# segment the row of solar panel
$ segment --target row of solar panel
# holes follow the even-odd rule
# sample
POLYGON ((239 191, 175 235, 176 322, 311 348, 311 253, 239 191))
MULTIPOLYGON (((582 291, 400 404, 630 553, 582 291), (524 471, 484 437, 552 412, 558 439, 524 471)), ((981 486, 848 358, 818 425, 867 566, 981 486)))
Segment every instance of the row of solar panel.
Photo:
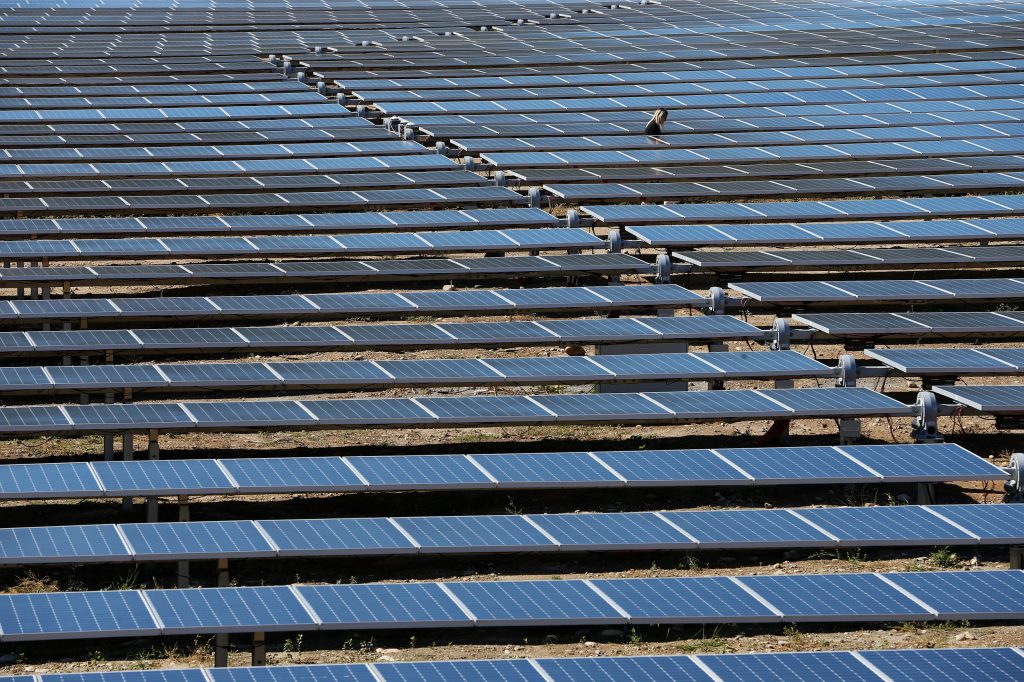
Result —
POLYGON ((984 195, 980 196, 813 201, 702 203, 651 205, 585 205, 580 210, 599 222, 609 224, 668 224, 684 222, 739 222, 813 220, 908 218, 935 217, 1012 215, 1024 209, 1024 199, 1016 195, 984 195))
POLYGON ((0 97, 0 110, 23 110, 108 109, 144 107, 201 107, 205 106, 285 104, 324 103, 324 98, 313 91, 305 89, 280 92, 267 92, 247 91, 219 94, 184 94, 117 96, 77 96, 41 97, 37 96, 21 97, 0 97))
POLYGON ((956 124, 921 127, 896 126, 869 128, 840 128, 785 131, 781 130, 707 134, 691 132, 673 134, 668 131, 658 135, 626 134, 575 136, 518 136, 484 137, 452 140, 452 144, 468 153, 477 154, 501 151, 598 150, 658 148, 663 149, 685 149, 784 144, 823 144, 863 142, 1019 137, 1024 129, 1024 123, 991 123, 987 124, 956 124))
POLYGON ((416 554, 481 554, 535 552, 786 549, 885 546, 1007 545, 1024 542, 1024 506, 1012 504, 951 505, 699 511, 303 519, 295 520, 146 523, 0 528, 0 565, 65 564, 265 558, 385 556, 416 554))
POLYGON ((878 159, 907 157, 977 155, 984 152, 999 154, 1019 154, 1024 152, 1024 137, 1007 137, 995 139, 959 139, 900 142, 874 142, 870 141, 832 144, 781 144, 762 147, 703 147, 698 150, 683 148, 676 149, 648 148, 633 148, 622 150, 612 150, 513 152, 481 153, 480 158, 499 169, 604 166, 662 165, 706 163, 732 163, 780 160, 805 161, 844 159, 878 159))
POLYGON ((295 127, 277 130, 240 130, 201 132, 183 132, 128 134, 77 134, 55 135, 0 134, 0 144, 7 148, 22 147, 34 149, 40 147, 75 148, 122 146, 197 145, 310 142, 336 140, 350 141, 395 139, 393 135, 380 127, 355 127, 347 126, 338 128, 295 127))
POLYGON ((846 338, 888 338, 965 337, 974 338, 990 336, 1004 336, 1016 338, 1024 334, 1024 314, 1012 311, 1002 312, 863 313, 802 313, 793 315, 793 320, 829 335, 846 338))
MULTIPOLYGON (((35 237, 53 235, 86 237, 96 235, 140 235, 212 234, 238 232, 248 234, 300 232, 307 235, 311 233, 339 233, 365 231, 392 232, 411 230, 475 230, 481 228, 509 226, 518 227, 557 227, 560 221, 550 214, 536 208, 486 208, 458 210, 402 211, 253 215, 191 216, 172 216, 125 218, 22 219, 0 221, 0 238, 35 237)), ((578 239, 577 233, 565 232, 566 239, 578 239)), ((424 156, 415 158, 444 158, 437 156, 424 156)))
POLYGON ((551 346, 570 343, 605 344, 636 342, 685 342, 704 343, 715 340, 761 340, 766 333, 734 316, 709 316, 575 319, 532 321, 419 324, 374 324, 322 326, 232 327, 102 330, 0 332, 0 353, 7 355, 102 354, 124 352, 132 354, 203 353, 258 353, 276 350, 304 351, 369 349, 385 347, 395 349, 420 348, 551 346))
POLYGON ((116 196, 78 196, 0 199, 0 212, 23 214, 56 214, 100 212, 195 211, 207 212, 220 209, 258 210, 321 206, 325 207, 402 206, 426 206, 430 205, 496 203, 510 205, 523 205, 527 203, 526 198, 511 189, 498 186, 450 187, 348 191, 308 191, 272 193, 206 194, 197 195, 171 194, 116 196))
POLYGON ((868 349, 864 351, 868 357, 878 360, 887 366, 907 375, 916 376, 954 376, 975 375, 979 376, 1014 375, 1024 373, 1024 350, 1008 348, 922 348, 920 349, 868 349))
POLYGON ((659 656, 478 660, 276 666, 272 667, 139 670, 124 672, 67 673, 0 677, 0 682, 292 682, 297 679, 319 679, 340 682, 417 682, 456 679, 465 682, 612 682, 616 680, 644 680, 648 682, 764 682, 786 679, 812 679, 816 676, 840 682, 910 682, 921 679, 971 679, 995 682, 999 675, 1021 665, 1024 650, 1008 648, 979 648, 781 653, 671 655, 659 656))
POLYGON ((977 246, 937 248, 898 248, 823 250, 747 251, 692 251, 676 252, 676 257, 700 269, 715 270, 787 270, 814 267, 822 269, 840 269, 851 268, 882 269, 955 265, 963 267, 1019 263, 1024 257, 1024 247, 1011 245, 1007 246, 977 246))
POLYGON ((1004 598, 1024 587, 1022 571, 927 572, 629 579, 437 582, 384 584, 310 585, 190 589, 10 594, 0 595, 0 642, 87 638, 259 632, 294 632, 319 630, 520 626, 585 626, 637 624, 1011 620, 1024 618, 1024 610, 1017 601, 1004 598))
POLYGON ((718 182, 647 182, 623 184, 596 183, 546 184, 543 189, 565 202, 634 200, 647 202, 681 198, 734 196, 740 197, 837 195, 877 195, 881 193, 904 192, 955 193, 978 191, 1014 190, 1024 185, 1024 173, 977 172, 934 175, 867 176, 855 178, 760 180, 737 180, 718 182))
POLYGON ((13 163, 56 161, 66 162, 147 159, 209 159, 298 157, 407 154, 425 154, 434 152, 414 142, 393 139, 380 141, 332 142, 315 142, 288 144, 264 144, 197 146, 193 145, 175 146, 130 146, 63 148, 57 147, 33 149, 5 148, 1 158, 13 163))
MULTIPOLYGON (((358 98, 367 102, 386 103, 413 101, 492 101, 605 97, 611 98, 652 96, 703 95, 710 96, 697 101, 698 106, 729 106, 723 95, 753 93, 784 93, 788 95, 787 102, 822 102, 817 94, 843 90, 886 89, 885 93, 892 93, 894 88, 927 90, 934 86, 973 86, 965 89, 972 93, 979 86, 1021 83, 1021 74, 1011 73, 978 75, 963 73, 932 76, 894 76, 874 78, 837 77, 829 79, 731 80, 692 82, 678 81, 658 83, 599 85, 584 85, 570 84, 521 87, 506 84, 495 87, 451 87, 428 90, 414 89, 382 89, 346 86, 358 98)), ((143 106, 147 103, 140 98, 124 98, 128 106, 143 106)), ((747 103, 763 104, 763 100, 750 98, 747 103)), ((176 103, 159 101, 154 106, 176 103)), ((149 96, 146 100, 167 99, 149 96)), ((996 96, 1014 96, 1010 92, 996 96)), ((222 103, 240 103, 229 100, 222 103)), ((845 97, 839 101, 851 101, 845 97)))
POLYGON ((637 487, 656 486, 717 486, 898 483, 954 481, 1006 481, 1007 472, 955 444, 927 444, 919 445, 820 446, 699 450, 661 450, 462 455, 413 455, 157 460, 141 460, 0 465, 0 499, 97 498, 101 497, 248 494, 379 491, 637 487))
MULTIPOLYGON (((309 91, 307 87, 292 79, 282 78, 278 80, 234 82, 227 81, 207 83, 182 81, 182 83, 94 86, 73 84, 45 86, 0 86, 0 97, 5 98, 25 97, 70 97, 74 96, 95 97, 118 96, 138 96, 229 93, 255 93, 309 91)), ((996 62, 979 62, 971 68, 971 73, 998 72, 1014 67, 999 67, 996 62)), ((951 71, 960 71, 954 64, 951 71)))
MULTIPOLYGON (((923 126, 1020 121, 1023 113, 1017 108, 971 110, 959 108, 955 110, 936 112, 876 112, 869 114, 840 113, 835 111, 812 115, 766 113, 760 116, 736 116, 696 119, 689 117, 686 110, 674 112, 681 120, 667 120, 663 126, 664 132, 720 133, 759 130, 794 130, 840 128, 883 128, 889 126, 923 126)), ((538 136, 552 134, 553 130, 565 128, 567 134, 598 134, 606 130, 612 134, 623 132, 641 133, 650 117, 645 111, 622 110, 601 112, 570 112, 527 114, 434 115, 399 117, 423 132, 437 138, 491 136, 495 134, 514 134, 538 136)), ((60 124, 45 126, 0 127, 5 134, 14 134, 21 128, 47 132, 60 124)), ((119 127, 114 132, 125 126, 158 125, 205 125, 207 124, 105 124, 119 127)), ((97 132, 108 130, 97 123, 97 132)), ((248 125, 245 121, 235 125, 248 125)), ((70 127, 67 132, 78 131, 70 127)), ((282 122, 294 119, 277 119, 282 122)))
POLYGON ((748 225, 703 225, 627 227, 626 232, 647 245, 657 247, 680 247, 797 244, 911 243, 918 242, 1014 240, 1024 238, 1024 220, 1010 218, 996 219, 907 221, 891 222, 762 224, 748 225))
POLYGON ((657 392, 653 393, 575 394, 377 399, 240 401, 236 400, 178 403, 105 404, 0 408, 0 433, 19 434, 54 432, 88 433, 110 431, 218 431, 337 428, 376 426, 467 426, 479 424, 608 423, 681 423, 699 421, 786 420, 811 417, 844 418, 863 416, 913 416, 914 408, 866 388, 848 388, 657 392))
MULTIPOLYGON (((210 258, 245 256, 261 257, 291 255, 334 255, 494 251, 554 249, 604 249, 606 243, 586 230, 575 228, 534 228, 499 230, 471 230, 456 232, 410 232, 339 235, 254 236, 250 237, 191 237, 108 239, 13 240, 0 242, 0 260, 27 260, 42 259, 59 260, 79 258, 94 259, 197 257, 210 258)), ((119 221, 141 233, 149 230, 129 219, 119 221)), ((223 222, 231 223, 233 216, 225 216, 223 222)), ((215 219, 201 222, 217 225, 215 219)))
POLYGON ((73 180, 20 181, 0 182, 0 194, 7 196, 30 195, 36 197, 80 195, 108 195, 123 196, 141 193, 234 192, 266 192, 302 190, 356 190, 382 188, 480 186, 491 184, 483 176, 453 167, 449 170, 396 173, 361 173, 301 175, 268 175, 233 177, 187 178, 129 178, 73 180))
POLYGON ((323 103, 305 104, 269 104, 245 106, 216 106, 149 108, 67 109, 0 110, 0 123, 79 122, 162 121, 174 121, 236 119, 254 118, 258 119, 278 117, 336 116, 345 114, 347 110, 335 104, 323 103))
MULTIPOLYGON (((730 288, 753 300, 777 304, 831 303, 861 303, 868 304, 885 302, 986 300, 1005 301, 1024 298, 1024 282, 1008 278, 983 279, 887 280, 823 281, 762 282, 730 283, 730 288)), ((912 255, 901 263, 911 264, 940 262, 936 260, 915 260, 912 255)), ((845 265, 835 260, 830 265, 845 265)))
POLYGON ((753 106, 764 107, 794 105, 828 105, 939 101, 945 103, 960 101, 1008 99, 1024 95, 1024 84, 1005 84, 970 86, 938 86, 907 88, 857 88, 813 91, 809 90, 723 94, 675 95, 635 95, 525 99, 477 100, 465 98, 440 101, 392 101, 382 98, 374 101, 375 106, 386 115, 401 115, 443 113, 484 113, 495 112, 524 113, 558 111, 596 111, 628 108, 651 109, 659 107, 669 109, 730 108, 753 106))
POLYGON ((453 160, 441 155, 424 153, 404 154, 385 156, 354 154, 350 156, 255 159, 177 161, 149 161, 94 163, 40 163, 0 164, 0 177, 7 179, 53 179, 109 177, 186 176, 230 176, 268 173, 281 174, 308 174, 318 172, 353 173, 357 172, 452 169, 458 167, 453 160))
MULTIPOLYGON (((793 142, 804 137, 804 133, 815 132, 827 140, 833 129, 844 129, 865 135, 859 139, 885 136, 884 132, 893 128, 908 130, 910 125, 926 134, 934 128, 941 130, 989 123, 1014 125, 1022 119, 1020 109, 1004 112, 972 112, 940 118, 938 114, 907 114, 902 117, 890 116, 893 122, 878 121, 873 117, 848 115, 828 117, 784 117, 742 120, 734 119, 730 122, 700 121, 681 122, 667 121, 662 125, 663 133, 657 137, 676 138, 686 134, 712 143, 698 144, 694 146, 720 146, 720 137, 744 136, 754 131, 757 136, 795 134, 787 140, 793 142)), ((615 136, 641 136, 645 129, 645 120, 631 121, 600 121, 567 123, 445 124, 431 124, 420 128, 411 123, 418 132, 439 140, 461 139, 471 145, 479 138, 527 138, 535 140, 557 136, 595 136, 590 139, 609 139, 615 136)), ((645 146, 652 141, 645 139, 635 146, 645 146)))
MULTIPOLYGON (((117 134, 132 135, 245 131, 305 129, 372 129, 377 127, 368 119, 350 116, 347 110, 339 108, 333 116, 316 116, 296 118, 240 119, 228 119, 201 121, 63 123, 35 124, 30 123, 10 124, 0 124, 0 135, 9 136, 34 135, 86 135, 117 134)), ((1003 121, 1016 119, 1002 117, 1003 121)))
POLYGON ((1024 60, 1008 58, 999 60, 973 59, 966 62, 943 62, 873 65, 781 67, 723 69, 697 68, 670 71, 654 70, 642 70, 619 72, 570 73, 562 75, 459 76, 448 78, 407 78, 349 79, 336 81, 338 86, 347 90, 441 90, 453 88, 505 88, 514 87, 529 88, 553 86, 627 85, 665 83, 737 82, 755 85, 780 80, 791 82, 796 79, 821 79, 825 85, 850 78, 861 80, 873 77, 892 77, 933 75, 999 73, 1024 67, 1024 60))
POLYGON ((659 380, 714 380, 833 377, 836 370, 794 351, 768 351, 764 352, 722 352, 711 354, 692 353, 516 358, 357 361, 323 361, 268 363, 250 362, 29 367, 0 367, 0 393, 26 391, 71 391, 126 388, 181 390, 247 386, 274 390, 311 387, 360 388, 400 386, 580 383, 659 380))
POLYGON ((565 312, 575 310, 613 310, 637 308, 680 308, 703 305, 705 298, 677 285, 562 287, 558 288, 406 292, 256 295, 198 297, 193 296, 0 301, 0 322, 34 319, 112 319, 136 317, 182 319, 189 317, 231 317, 236 316, 295 317, 384 314, 390 315, 476 313, 493 314, 535 310, 565 312))
POLYGON ((570 277, 585 275, 653 274, 656 267, 643 260, 620 252, 586 255, 518 256, 487 258, 445 259, 383 259, 367 261, 342 260, 334 261, 308 260, 250 263, 203 263, 191 265, 124 265, 77 267, 0 268, 0 285, 19 286, 43 284, 53 286, 62 285, 105 286, 137 283, 141 285, 194 284, 213 282, 298 284, 316 282, 443 279, 451 281, 502 276, 525 279, 540 277, 570 277))
MULTIPOLYGON (((882 117, 880 125, 890 124, 913 125, 916 117, 929 114, 949 121, 972 122, 977 113, 986 112, 986 121, 991 112, 1020 110, 1024 107, 1017 99, 992 99, 956 100, 921 100, 892 103, 883 102, 819 105, 746 106, 741 112, 735 108, 674 109, 669 117, 702 132, 751 129, 736 122, 754 121, 758 127, 789 127, 794 120, 799 126, 800 120, 813 119, 824 125, 864 125, 861 118, 838 123, 848 117, 882 117), (773 125, 768 119, 777 119, 773 125)), ((550 123, 564 123, 586 121, 636 121, 650 116, 644 113, 657 105, 644 106, 628 109, 623 105, 616 109, 605 111, 571 110, 566 108, 520 114, 510 113, 467 112, 402 114, 399 119, 429 128, 438 125, 517 123, 541 122, 550 123)))

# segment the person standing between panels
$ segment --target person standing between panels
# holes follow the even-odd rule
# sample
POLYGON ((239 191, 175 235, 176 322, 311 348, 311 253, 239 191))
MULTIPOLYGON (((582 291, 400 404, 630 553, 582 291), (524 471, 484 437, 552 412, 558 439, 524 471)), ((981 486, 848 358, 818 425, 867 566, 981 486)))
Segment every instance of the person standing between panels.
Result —
POLYGON ((668 115, 668 111, 662 107, 655 110, 655 111, 651 119, 647 124, 645 130, 645 135, 658 135, 662 134, 662 126, 667 121, 668 115))

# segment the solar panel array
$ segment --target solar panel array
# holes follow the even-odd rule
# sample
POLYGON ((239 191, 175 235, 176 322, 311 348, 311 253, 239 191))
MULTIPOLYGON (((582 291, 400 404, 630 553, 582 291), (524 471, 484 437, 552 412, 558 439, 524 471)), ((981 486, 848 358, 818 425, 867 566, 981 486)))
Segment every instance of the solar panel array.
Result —
MULTIPOLYGON (((178 562, 177 572, 138 576, 145 589, 100 589, 117 569, 93 565, 74 591, 16 593, 0 584, 0 641, 44 662, 82 638, 213 635, 215 665, 227 664, 230 635, 251 634, 253 663, 265 661, 265 632, 374 631, 387 645, 438 629, 508 628, 581 629, 702 625, 826 623, 840 631, 893 621, 1017 621, 1024 573, 982 554, 985 570, 878 572, 870 554, 856 573, 808 573, 800 549, 959 547, 959 552, 1024 543, 1017 505, 968 503, 957 482, 1005 483, 1009 501, 1020 495, 1020 456, 1004 469, 1002 430, 1024 414, 1022 387, 971 383, 971 377, 1018 377, 1024 358, 1008 341, 1023 339, 1021 256, 1024 167, 1024 84, 1018 3, 782 5, 759 2, 406 1, 246 0, 80 0, 66 5, 24 0, 0 14, 0 434, 11 439, 0 468, 0 564, 22 565, 178 562), (432 555, 433 576, 449 575, 443 554, 474 554, 497 579, 425 581, 407 555, 432 555), (662 578, 624 577, 585 552, 614 550, 628 569, 652 550, 680 553, 662 578), (698 549, 744 557, 734 576, 691 576, 684 555, 698 549), (939 425, 981 414, 978 454, 941 440, 939 425), (865 359, 818 362, 814 350, 938 340, 946 347, 868 349, 865 359), (269 561, 228 588, 224 560, 299 557, 297 576, 269 561), (755 575, 753 549, 795 558, 780 575, 755 575), (218 559, 218 588, 195 587, 187 562, 218 559), (529 558, 533 552, 576 552, 577 567, 546 569, 529 558), (836 506, 848 491, 893 495, 894 505, 836 506), (449 454, 461 439, 489 441, 478 455, 449 454), (940 385, 913 398, 909 377, 940 385), (177 497, 178 522, 170 517, 156 497, 177 497), (952 348, 953 340, 985 338, 985 348, 952 348), (757 487, 764 499, 714 494, 757 487), (145 524, 131 514, 137 497, 147 498, 145 524), (212 498, 189 521, 189 497, 212 498), (917 504, 903 504, 902 486, 917 485, 917 504), (690 436, 713 438, 712 449, 693 449, 690 436), (61 505, 59 499, 97 499, 98 505, 61 505), (175 458, 159 459, 171 432, 175 458), (862 428, 875 445, 852 444, 862 428), (647 129, 656 108, 668 119, 647 129)), ((188 669, 78 675, 73 661, 56 682, 204 682, 320 678, 344 680, 529 680, 986 679, 1021 666, 1018 649, 537 659, 526 644, 520 660, 368 664, 233 671, 188 669)), ((16 660, 17 682, 52 682, 16 660)), ((740 634, 737 649, 763 646, 740 634)))

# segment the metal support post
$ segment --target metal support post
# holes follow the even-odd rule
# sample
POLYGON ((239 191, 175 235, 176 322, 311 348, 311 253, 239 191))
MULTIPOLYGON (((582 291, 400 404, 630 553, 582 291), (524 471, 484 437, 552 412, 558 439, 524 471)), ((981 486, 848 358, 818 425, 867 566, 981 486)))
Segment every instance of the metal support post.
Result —
MULTIPOLYGON (((160 454, 158 435, 158 430, 150 430, 148 436, 148 448, 147 455, 149 460, 159 460, 160 454)), ((146 499, 147 521, 153 523, 157 522, 159 513, 157 497, 149 497, 146 499)))
POLYGON ((1012 570, 1024 570, 1024 546, 1017 545, 1015 546, 1011 546, 1009 552, 1009 568, 1012 570))
POLYGON ((265 633, 259 632, 261 633, 253 633, 253 645, 251 666, 266 666, 266 646, 265 633))
POLYGON ((917 504, 922 505, 927 505, 936 504, 936 500, 937 496, 936 491, 936 485, 933 483, 922 482, 917 484, 917 504))
POLYGON ((229 636, 226 634, 217 634, 215 637, 214 667, 228 667, 228 656, 229 636))

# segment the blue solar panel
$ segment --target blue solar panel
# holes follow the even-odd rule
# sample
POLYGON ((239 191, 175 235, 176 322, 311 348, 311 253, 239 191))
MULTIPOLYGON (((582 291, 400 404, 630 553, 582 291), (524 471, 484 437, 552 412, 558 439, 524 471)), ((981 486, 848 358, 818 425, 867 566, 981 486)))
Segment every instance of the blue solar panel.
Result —
POLYGON ((628 681, 643 682, 707 682, 711 678, 688 656, 652 656, 646 657, 581 658, 536 659, 539 665, 553 682, 624 682, 628 681))
POLYGON ((105 525, 8 528, 0 529, 0 564, 31 564, 53 562, 64 562, 73 557, 76 563, 130 560, 131 554, 118 534, 115 525, 105 525))
MULTIPOLYGON (((333 665, 286 665, 278 666, 208 668, 204 670, 213 682, 379 682, 377 678, 366 664, 335 664, 333 665)), ((88 682, 87 679, 75 682, 88 682)), ((141 679, 137 682, 150 682, 141 679)), ((203 682, 201 679, 193 682, 203 682)), ((129 680, 124 682, 134 682, 129 680)))
POLYGON ((815 529, 786 510, 730 510, 719 511, 664 512, 663 516, 697 540, 704 549, 726 546, 733 549, 741 547, 827 547, 836 545, 835 539, 815 529))
POLYGON ((151 460, 120 462, 113 461, 92 463, 96 474, 105 489, 126 495, 216 494, 234 492, 234 484, 218 465, 216 460, 151 460))
POLYGON ((384 682, 547 682, 528 660, 503 660, 429 661, 394 663, 378 663, 373 666, 384 682))
POLYGON ((316 622, 289 587, 241 587, 236 588, 181 589, 177 590, 149 590, 146 594, 155 612, 164 625, 164 634, 182 634, 296 631, 315 629, 316 622))
POLYGON ((817 682, 878 682, 879 677, 849 652, 802 652, 798 653, 720 655, 700 655, 699 660, 723 682, 803 682, 809 680, 817 682))
POLYGON ((87 463, 68 462, 56 464, 31 464, 0 466, 0 498, 43 498, 94 493, 99 496, 103 493, 101 488, 87 463))
POLYGON ((841 483, 863 481, 877 481, 881 478, 849 459, 836 448, 824 446, 810 446, 806 447, 718 449, 717 453, 749 474, 760 484, 778 483, 783 484, 799 480, 826 483, 841 483))
POLYGON ((642 450, 597 453, 598 458, 628 480, 626 485, 662 485, 674 483, 682 483, 698 485, 738 485, 751 482, 749 478, 709 450, 642 450))
POLYGON ((464 488, 476 485, 482 488, 493 487, 494 483, 468 460, 460 455, 395 455, 391 456, 358 456, 348 457, 347 461, 368 481, 371 487, 378 490, 395 489, 429 489, 464 488))
MULTIPOLYGON (((207 682, 201 669, 159 669, 157 670, 143 670, 111 671, 100 673, 76 673, 48 674, 44 676, 48 682, 207 682)), ((26 676, 25 682, 30 682, 36 678, 26 676)), ((8 682, 6 677, 3 682, 8 682)))
POLYGON ((237 484, 239 492, 249 493, 303 490, 307 492, 361 490, 367 487, 340 457, 286 458, 234 459, 221 460, 222 465, 237 484))
POLYGON ((679 549, 696 548, 696 544, 653 513, 635 513, 569 514, 545 514, 531 515, 527 517, 557 540, 562 549, 575 550, 612 549, 620 550, 637 549, 679 549))
POLYGON ((800 516, 839 539, 841 545, 867 546, 878 545, 892 545, 901 546, 931 544, 937 545, 958 544, 975 544, 978 538, 956 528, 920 507, 902 506, 882 506, 878 507, 857 507, 793 510, 800 516))
POLYGON ((682 623, 777 622, 780 616, 727 576, 704 578, 664 578, 625 580, 594 580, 593 584, 627 612, 631 623, 682 623))
POLYGON ((522 517, 511 515, 480 515, 470 516, 400 517, 394 520, 427 552, 456 552, 551 551, 555 549, 554 543, 522 517))
POLYGON ((100 637, 109 634, 124 636, 152 636, 160 634, 160 629, 138 591, 107 591, 103 592, 74 592, 0 595, 0 631, 5 642, 100 637))
POLYGON ((934 614, 874 574, 834 574, 829 575, 745 576, 737 579, 764 598, 783 614, 785 621, 873 621, 930 619, 934 614))
POLYGON ((922 601, 938 612, 938 617, 943 620, 1014 619, 1024 617, 1024 607, 1018 599, 1007 599, 1006 595, 1019 594, 1019 590, 1024 586, 1024 572, 1018 570, 1000 571, 893 573, 884 575, 893 583, 917 596, 922 601))
POLYGON ((1024 541, 1024 505, 1014 504, 958 504, 956 505, 931 505, 926 507, 965 529, 972 534, 980 537, 982 542, 1016 543, 1024 541))
POLYGON ((893 682, 910 682, 927 679, 931 682, 953 682, 970 679, 974 682, 999 682, 1021 678, 1021 665, 1024 660, 1018 650, 1006 648, 972 649, 959 649, 898 650, 892 651, 861 651, 860 655, 893 682))
POLYGON ((573 487, 622 486, 623 482, 610 471, 587 453, 577 452, 566 453, 479 455, 473 455, 471 459, 479 464, 494 478, 498 481, 498 486, 506 485, 517 488, 532 487, 573 487))
POLYGON ((464 582, 448 583, 447 587, 474 615, 478 625, 494 626, 513 625, 560 625, 621 624, 626 619, 584 582, 579 580, 561 580, 557 581, 524 581, 464 582))
POLYGON ((295 588, 310 605, 321 621, 323 629, 365 629, 433 626, 437 627, 470 626, 472 622, 439 585, 434 583, 406 583, 400 584, 332 585, 326 586, 302 586, 295 588))
POLYGON ((860 446, 841 446, 841 450, 882 476, 885 481, 944 480, 1005 480, 1001 469, 956 444, 919 444, 914 445, 860 446))
POLYGON ((276 552, 259 531, 255 523, 251 521, 218 521, 212 522, 122 524, 121 529, 130 544, 137 561, 157 560, 211 559, 274 557, 276 552))
POLYGON ((270 539, 279 549, 279 556, 331 556, 344 555, 414 553, 417 547, 395 525, 385 518, 339 518, 337 519, 285 520, 260 521, 259 525, 270 539))

